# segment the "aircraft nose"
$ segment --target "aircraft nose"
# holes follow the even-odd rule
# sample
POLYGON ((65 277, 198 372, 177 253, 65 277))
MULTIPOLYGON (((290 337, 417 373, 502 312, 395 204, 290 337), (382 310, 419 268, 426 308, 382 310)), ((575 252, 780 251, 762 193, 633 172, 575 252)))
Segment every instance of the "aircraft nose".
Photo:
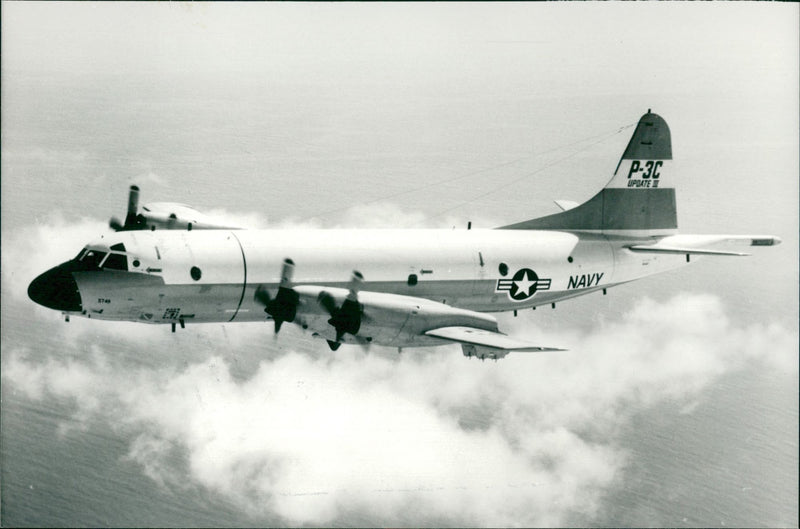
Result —
POLYGON ((28 287, 28 295, 30 299, 39 304, 51 309, 68 312, 80 312, 82 308, 80 293, 76 282, 70 270, 70 263, 65 263, 49 270, 35 278, 28 287))

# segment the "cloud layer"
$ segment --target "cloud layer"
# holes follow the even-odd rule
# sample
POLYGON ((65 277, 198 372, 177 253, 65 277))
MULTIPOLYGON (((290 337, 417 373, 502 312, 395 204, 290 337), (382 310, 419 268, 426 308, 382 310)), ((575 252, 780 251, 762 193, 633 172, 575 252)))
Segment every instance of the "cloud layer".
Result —
MULTIPOLYGON (((669 401, 682 408, 724 372, 745 366, 764 354, 774 368, 791 368, 797 337, 782 329, 757 326, 736 330, 728 324, 716 298, 681 294, 662 306, 643 299, 623 319, 584 336, 572 335, 568 354, 514 355, 499 363, 468 362, 454 347, 398 354, 379 348, 367 353, 358 348, 345 348, 333 356, 322 351, 322 343, 311 354, 282 349, 264 338, 264 329, 247 326, 226 329, 235 342, 213 341, 198 351, 194 342, 157 341, 144 365, 130 365, 134 350, 142 348, 134 337, 124 337, 119 352, 90 344, 97 336, 78 332, 73 341, 49 353, 20 347, 3 356, 3 380, 35 399, 67 399, 74 402, 76 418, 100 418, 131 439, 129 455, 159 485, 173 487, 198 485, 229 498, 255 519, 278 519, 281 523, 321 525, 358 519, 372 525, 394 524, 501 525, 561 525, 571 518, 589 521, 598 513, 604 493, 620 479, 627 457, 615 434, 631 415, 651 405, 669 401), (252 374, 237 376, 234 364, 240 356, 264 356, 250 346, 222 352, 220 345, 236 342, 266 344, 268 359, 251 360, 252 374), (186 363, 157 362, 177 353, 186 363)), ((299 332, 280 339, 308 343, 299 332)))

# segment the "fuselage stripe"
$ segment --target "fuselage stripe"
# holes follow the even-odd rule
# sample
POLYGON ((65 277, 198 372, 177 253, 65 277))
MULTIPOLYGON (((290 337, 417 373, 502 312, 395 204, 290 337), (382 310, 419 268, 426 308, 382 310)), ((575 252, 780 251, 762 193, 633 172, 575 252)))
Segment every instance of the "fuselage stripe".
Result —
POLYGON ((247 284, 247 266, 245 254, 243 247, 235 232, 231 231, 230 233, 234 238, 239 246, 242 255, 243 271, 243 278, 242 291, 238 305, 234 313, 230 319, 229 322, 233 321, 238 313, 241 307, 245 293, 247 284))

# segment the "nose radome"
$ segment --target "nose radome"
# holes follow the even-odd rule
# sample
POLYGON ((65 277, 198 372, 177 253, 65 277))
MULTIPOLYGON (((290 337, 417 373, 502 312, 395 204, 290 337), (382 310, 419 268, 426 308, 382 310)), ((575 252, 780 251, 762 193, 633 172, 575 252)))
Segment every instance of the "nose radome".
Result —
POLYGON ((76 282, 69 268, 69 263, 65 263, 41 274, 32 281, 28 288, 28 297, 38 304, 54 310, 69 312, 80 312, 82 308, 80 293, 76 282))

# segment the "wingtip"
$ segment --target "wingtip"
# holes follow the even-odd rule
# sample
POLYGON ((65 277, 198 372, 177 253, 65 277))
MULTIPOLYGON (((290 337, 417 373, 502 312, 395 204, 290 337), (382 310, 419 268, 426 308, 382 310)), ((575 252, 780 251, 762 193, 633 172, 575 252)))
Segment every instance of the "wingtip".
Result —
POLYGON ((778 245, 782 243, 782 239, 777 236, 770 236, 764 237, 753 238, 751 242, 751 246, 771 246, 778 245))

